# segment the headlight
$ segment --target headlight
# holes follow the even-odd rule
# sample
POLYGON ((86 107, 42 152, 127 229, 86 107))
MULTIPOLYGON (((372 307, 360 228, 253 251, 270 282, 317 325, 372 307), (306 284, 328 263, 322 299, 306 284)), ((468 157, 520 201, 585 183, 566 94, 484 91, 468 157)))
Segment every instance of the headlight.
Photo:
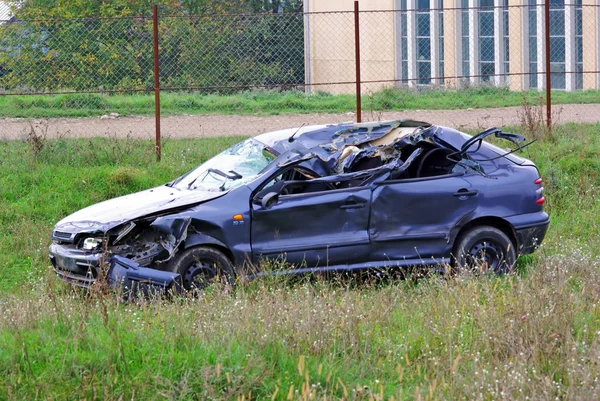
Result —
POLYGON ((90 237, 92 238, 86 238, 83 243, 83 249, 86 250, 93 250, 100 246, 102 243, 102 239, 96 238, 90 237))

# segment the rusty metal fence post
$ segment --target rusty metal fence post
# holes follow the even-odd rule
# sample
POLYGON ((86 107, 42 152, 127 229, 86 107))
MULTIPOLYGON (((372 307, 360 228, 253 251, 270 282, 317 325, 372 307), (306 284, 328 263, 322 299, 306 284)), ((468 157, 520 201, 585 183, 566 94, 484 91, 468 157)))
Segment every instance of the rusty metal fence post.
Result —
POLYGON ((157 5, 152 5, 153 40, 154 72, 155 111, 155 120, 156 150, 156 158, 159 163, 161 160, 161 144, 160 121, 160 91, 159 68, 159 57, 158 34, 158 14, 157 5))
POLYGON ((552 127, 552 113, 551 90, 551 68, 550 64, 551 58, 550 33, 550 0, 545 0, 544 26, 545 30, 545 64, 546 108, 547 128, 549 131, 552 127))
POLYGON ((360 57, 360 44, 359 21, 359 1, 355 0, 354 3, 354 13, 355 35, 355 51, 356 73, 356 119, 359 124, 362 120, 361 99, 361 80, 360 57))

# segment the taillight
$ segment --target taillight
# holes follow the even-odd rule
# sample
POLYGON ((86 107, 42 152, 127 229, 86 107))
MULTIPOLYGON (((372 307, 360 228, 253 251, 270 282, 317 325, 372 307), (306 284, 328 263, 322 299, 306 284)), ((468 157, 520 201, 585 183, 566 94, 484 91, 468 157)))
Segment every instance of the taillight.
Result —
POLYGON ((540 198, 536 200, 536 204, 541 205, 543 205, 545 202, 545 197, 544 196, 540 197, 540 198))
POLYGON ((535 180, 534 183, 534 184, 538 185, 542 184, 542 178, 539 178, 535 180))

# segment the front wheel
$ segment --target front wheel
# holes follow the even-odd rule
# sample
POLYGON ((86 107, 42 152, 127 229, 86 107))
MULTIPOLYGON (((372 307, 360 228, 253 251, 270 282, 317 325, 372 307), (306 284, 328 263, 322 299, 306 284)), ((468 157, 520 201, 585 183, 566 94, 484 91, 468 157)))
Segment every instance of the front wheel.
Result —
POLYGON ((454 268, 456 272, 465 269, 474 272, 485 272, 489 271, 501 275, 512 271, 516 262, 517 256, 515 246, 507 235, 499 229, 489 226, 479 226, 471 229, 460 236, 457 241, 454 251, 454 268))
POLYGON ((231 287, 234 283, 234 271, 230 260, 220 251, 214 248, 201 246, 188 249, 183 251, 175 257, 171 265, 171 271, 178 272, 181 276, 181 287, 185 291, 203 290, 213 284, 218 284, 231 287))

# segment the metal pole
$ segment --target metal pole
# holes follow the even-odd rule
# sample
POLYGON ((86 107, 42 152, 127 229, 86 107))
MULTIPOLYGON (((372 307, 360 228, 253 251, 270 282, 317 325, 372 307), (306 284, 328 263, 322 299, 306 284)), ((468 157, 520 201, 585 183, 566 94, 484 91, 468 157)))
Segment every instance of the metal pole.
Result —
POLYGON ((158 16, 157 5, 152 5, 153 38, 154 71, 154 81, 155 103, 155 119, 156 147, 156 153, 157 161, 161 162, 161 144, 160 121, 160 91, 159 68, 159 58, 158 35, 158 16))
POLYGON ((355 34, 355 50, 356 72, 356 113, 357 117, 356 119, 359 124, 362 120, 361 101, 361 87, 360 64, 360 45, 359 22, 359 4, 358 0, 354 0, 354 12, 355 34))
POLYGON ((546 81, 546 109, 547 127, 549 131, 552 126, 552 115, 551 92, 551 83, 550 60, 550 54, 551 50, 550 43, 550 0, 545 0, 545 59, 546 81))

